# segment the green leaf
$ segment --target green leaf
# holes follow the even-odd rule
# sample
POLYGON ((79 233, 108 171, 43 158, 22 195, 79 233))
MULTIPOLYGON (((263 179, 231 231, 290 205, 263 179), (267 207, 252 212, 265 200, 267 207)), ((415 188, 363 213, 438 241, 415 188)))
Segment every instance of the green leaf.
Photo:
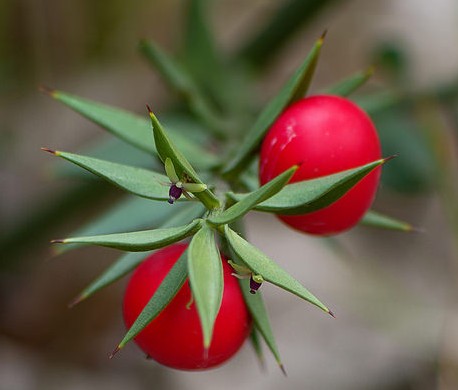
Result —
MULTIPOLYGON (((72 235, 81 236, 94 235, 104 233, 113 233, 151 227, 160 227, 168 217, 174 212, 176 212, 175 207, 164 207, 164 203, 155 202, 135 196, 129 196, 117 203, 106 211, 100 216, 73 232, 72 235)), ((183 202, 176 205, 181 209, 191 205, 183 202)))
MULTIPOLYGON (((201 218, 206 211, 205 207, 200 203, 197 202, 193 204, 187 203, 185 204, 187 207, 178 208, 177 211, 174 210, 169 219, 168 219, 160 226, 163 228, 174 227, 179 226, 185 223, 189 223, 195 219, 201 218)), ((175 205, 171 208, 175 209, 175 205)))
POLYGON ((261 26, 260 30, 244 44, 242 48, 238 51, 237 56, 242 61, 246 62, 255 67, 265 67, 273 57, 277 55, 284 45, 291 41, 293 37, 302 27, 315 21, 319 13, 331 3, 336 3, 336 0, 290 0, 273 3, 278 5, 278 9, 273 12, 271 19, 261 26))
POLYGON ((146 118, 144 118, 124 110, 70 94, 57 90, 51 90, 50 95, 54 98, 107 130, 111 133, 136 147, 149 153, 154 153, 155 151, 153 140, 146 118))
MULTIPOLYGON (((99 125, 114 135, 139 149, 151 154, 155 154, 156 150, 151 132, 151 126, 147 117, 140 116, 121 109, 83 98, 57 90, 46 90, 46 92, 55 99, 99 125)), ((171 128, 167 127, 167 121, 165 125, 170 133, 171 138, 196 167, 206 169, 218 163, 218 159, 198 144, 192 141, 189 136, 181 134, 171 128)))
MULTIPOLYGON (((140 264, 142 260, 155 252, 153 250, 148 252, 130 252, 123 255, 113 264, 109 267, 98 277, 91 283, 75 298, 71 304, 72 306, 91 296, 91 295, 113 283, 134 269, 140 264)), ((187 204, 188 207, 183 207, 178 209, 175 207, 169 209, 168 213, 173 213, 172 217, 161 224, 162 228, 174 226, 178 224, 188 223, 194 219, 202 216, 205 209, 203 207, 199 202, 195 204, 187 204)), ((142 198, 134 198, 138 200, 142 198)), ((153 202, 147 202, 151 204, 153 202)))
POLYGON ((412 225, 408 223, 392 217, 376 212, 370 209, 364 216, 360 222, 360 224, 373 227, 391 230, 401 231, 406 232, 411 232, 416 230, 412 225))
MULTIPOLYGON (((253 319, 256 328, 262 336, 280 368, 284 373, 284 369, 272 329, 267 311, 264 302, 261 291, 259 291, 255 294, 250 294, 250 284, 249 279, 239 279, 239 282, 244 299, 244 300, 253 319)), ((235 263, 239 265, 244 264, 237 255, 232 252, 232 258, 235 263)))
POLYGON ((73 163, 116 185, 129 192, 145 198, 157 200, 168 200, 168 183, 170 182, 167 176, 157 173, 153 171, 111 162, 90 157, 59 151, 55 151, 43 149, 55 155, 73 163))
POLYGON ((276 285, 281 288, 294 294, 318 307, 327 313, 332 314, 329 309, 295 279, 257 248, 245 240, 225 225, 225 235, 231 247, 237 255, 254 274, 258 274, 262 276, 264 280, 276 285))
POLYGON ((179 241, 195 233, 201 228, 202 220, 195 220, 187 225, 178 227, 166 228, 133 232, 91 236, 85 237, 74 237, 61 240, 53 240, 52 243, 58 243, 67 244, 76 243, 98 245, 122 250, 135 252, 140 251, 147 251, 163 247, 179 241))
POLYGON ((285 371, 272 329, 268 315, 262 295, 263 294, 259 291, 255 294, 250 294, 249 280, 245 279, 246 280, 240 280, 245 301, 255 324, 255 329, 260 333, 283 373, 285 373, 285 371))
POLYGON ((250 333, 250 341, 253 348, 258 359, 260 366, 264 369, 266 365, 261 343, 260 341, 260 337, 259 332, 256 327, 257 326, 253 326, 250 333))
POLYGON ((221 213, 213 217, 208 218, 209 222, 216 225, 229 224, 247 213, 256 205, 271 197, 280 191, 287 183, 291 178, 299 166, 294 166, 281 174, 261 187, 257 190, 247 195, 241 200, 221 213))
POLYGON ((217 48, 214 41, 214 34, 211 32, 207 18, 207 11, 209 7, 209 0, 187 0, 186 23, 184 37, 184 43, 182 59, 185 64, 199 84, 203 86, 214 95, 219 95, 224 94, 224 90, 220 90, 221 82, 224 82, 224 71, 217 48))
POLYGON ((72 307, 75 305, 88 298, 97 292, 115 282, 133 270, 146 258, 155 251, 151 251, 149 252, 130 252, 125 254, 118 259, 111 265, 99 276, 92 282, 71 302, 69 306, 72 307))
POLYGON ((319 56, 323 42, 325 36, 322 36, 316 43, 304 61, 289 80, 280 91, 269 103, 261 113, 253 125, 240 145, 235 155, 225 168, 223 174, 229 177, 233 176, 247 167, 250 161, 254 156, 262 140, 272 124, 285 108, 294 102, 302 98, 307 91, 313 76, 319 56))
MULTIPOLYGON (((140 167, 149 169, 158 170, 162 170, 162 165, 159 160, 150 155, 119 139, 106 134, 105 136, 97 140, 92 144, 84 148, 80 154, 89 156, 103 160, 107 160, 127 165, 140 167)), ((99 179, 77 166, 68 164, 62 160, 59 164, 54 161, 51 167, 52 173, 58 177, 84 177, 84 179, 99 179)))
POLYGON ((139 45, 141 51, 144 55, 159 71, 171 87, 184 97, 192 112, 202 119, 217 136, 224 136, 224 123, 215 113, 213 108, 206 98, 201 92, 191 76, 181 66, 158 47, 153 42, 142 40, 139 45))
POLYGON ((115 350, 115 352, 122 348, 131 340, 136 336, 153 320, 154 320, 176 295, 186 280, 187 274, 187 261, 188 251, 185 250, 161 283, 152 297, 146 305, 115 350))
MULTIPOLYGON (((186 177, 190 179, 191 182, 196 183, 204 184, 188 161, 174 145, 165 132, 162 126, 153 113, 150 110, 150 115, 152 123, 155 141, 160 159, 165 163, 166 159, 170 158, 177 174, 182 180, 186 177)), ((207 189, 207 190, 194 194, 200 200, 210 209, 219 207, 219 201, 211 191, 207 189)))
MULTIPOLYGON (((105 233, 115 233, 125 231, 130 231, 149 228, 158 228, 163 222, 167 218, 175 211, 175 207, 164 207, 164 203, 155 202, 135 196, 131 196, 117 203, 95 219, 73 232, 72 231, 71 236, 87 236, 105 233)), ((79 244, 65 245, 58 249, 58 253, 60 253, 79 247, 79 244)), ((181 202, 176 204, 180 208, 190 205, 186 202, 181 202)))
POLYGON ((333 95, 344 96, 348 96, 354 92, 368 81, 372 76, 374 72, 374 68, 370 67, 364 72, 359 72, 330 87, 330 88, 326 89, 325 93, 333 95))
POLYGON ((204 225, 200 231, 196 233, 191 242, 189 247, 188 264, 188 270, 191 290, 196 304, 203 332, 203 344, 205 349, 209 349, 212 338, 214 324, 221 305, 223 292, 223 272, 221 258, 216 244, 213 230, 208 225, 204 225))
MULTIPOLYGON (((172 207, 165 207, 163 203, 155 202, 134 196, 131 196, 117 204, 99 217, 71 233, 71 236, 88 236, 100 234, 115 233, 126 231, 131 231, 149 228, 162 228, 182 225, 202 216, 205 210, 202 204, 198 203, 181 202, 177 203, 172 207)), ((79 246, 78 244, 64 245, 59 249, 59 253, 79 246)))
MULTIPOLYGON (((336 201, 373 170, 391 158, 376 161, 357 168, 352 169, 314 179, 307 180, 290 184, 286 186, 278 193, 269 199, 261 203, 255 207, 256 210, 287 215, 303 214, 318 210, 327 206, 336 201)), ((236 200, 243 199, 245 195, 232 193, 227 195, 236 200)))

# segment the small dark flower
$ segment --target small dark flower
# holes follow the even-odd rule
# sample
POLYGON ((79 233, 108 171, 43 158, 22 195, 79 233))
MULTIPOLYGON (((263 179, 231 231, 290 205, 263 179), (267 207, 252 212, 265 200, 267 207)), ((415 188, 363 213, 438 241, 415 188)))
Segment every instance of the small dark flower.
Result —
POLYGON ((167 175, 170 180, 170 184, 169 195, 168 203, 173 204, 176 200, 180 198, 183 193, 187 198, 192 199, 189 193, 194 193, 201 192, 207 189, 206 184, 200 183, 191 183, 184 181, 180 181, 180 180, 176 172, 172 161, 170 158, 166 158, 165 163, 165 170, 167 175))
POLYGON ((264 280, 262 275, 257 274, 253 274, 250 269, 242 265, 237 264, 230 260, 227 261, 236 272, 231 274, 240 279, 245 279, 250 278, 250 293, 254 295, 261 286, 264 280))
POLYGON ((183 192, 183 188, 176 185, 177 184, 173 184, 170 186, 168 203, 172 204, 178 199, 179 199, 183 192))
POLYGON ((259 275, 254 275, 256 276, 251 275, 250 278, 250 292, 251 294, 255 294, 262 284, 262 278, 259 278, 259 275), (256 279, 258 280, 255 280, 256 279))

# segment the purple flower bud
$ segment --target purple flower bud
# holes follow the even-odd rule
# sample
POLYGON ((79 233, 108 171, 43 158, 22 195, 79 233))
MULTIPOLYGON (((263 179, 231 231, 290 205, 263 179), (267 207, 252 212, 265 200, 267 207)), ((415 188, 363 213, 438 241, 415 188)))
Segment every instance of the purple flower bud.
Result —
POLYGON ((262 283, 256 282, 253 278, 253 276, 250 276, 250 292, 251 294, 255 294, 258 289, 260 288, 262 283))
POLYGON ((174 184, 172 184, 169 191, 169 196, 168 203, 172 204, 182 195, 183 191, 183 189, 178 187, 174 184))

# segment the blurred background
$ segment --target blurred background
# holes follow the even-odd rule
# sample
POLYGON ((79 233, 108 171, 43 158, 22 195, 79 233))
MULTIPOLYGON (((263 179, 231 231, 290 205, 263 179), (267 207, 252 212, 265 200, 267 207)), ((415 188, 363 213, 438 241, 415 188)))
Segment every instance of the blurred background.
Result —
POLYGON ((0 8, 0 390, 57 389, 211 389, 336 389, 449 390, 458 388, 458 217, 457 208, 458 54, 458 3, 454 0, 386 0, 382 2, 359 0, 231 0, 208 1, 208 16, 218 49, 228 57, 242 57, 253 88, 253 107, 260 107, 284 82, 326 28, 328 33, 311 91, 315 93, 375 63, 376 75, 353 97, 371 112, 379 130, 385 155, 400 152, 400 158, 386 166, 375 208, 413 224, 419 230, 412 233, 389 232, 361 226, 333 239, 318 239, 288 230, 272 216, 254 213, 248 217, 248 237, 319 296, 337 315, 335 321, 289 294, 268 285, 263 289, 273 327, 288 377, 284 378, 266 349, 267 369, 261 370, 249 343, 225 366, 208 372, 192 373, 173 371, 146 360, 133 343, 110 361, 106 357, 124 334, 120 308, 125 279, 104 290, 69 311, 67 303, 120 254, 113 250, 87 247, 54 257, 48 241, 67 235, 120 200, 122 192, 89 177, 63 177, 55 160, 38 149, 44 146, 72 152, 93 150, 110 138, 94 124, 37 91, 40 84, 143 114, 146 101, 159 112, 177 104, 177 97, 137 51, 139 38, 152 39, 170 53, 180 52, 185 33, 186 1, 2 0, 0 8))

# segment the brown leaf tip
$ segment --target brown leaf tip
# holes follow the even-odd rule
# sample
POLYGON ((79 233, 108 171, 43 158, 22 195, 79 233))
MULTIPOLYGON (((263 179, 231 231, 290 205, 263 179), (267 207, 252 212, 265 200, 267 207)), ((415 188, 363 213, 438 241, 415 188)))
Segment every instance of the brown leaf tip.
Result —
POLYGON ((328 29, 325 29, 321 35, 319 39, 320 43, 324 43, 323 42, 325 39, 328 32, 328 29))
POLYGON ((149 114, 150 115, 153 113, 152 110, 148 104, 146 104, 146 107, 149 114))
POLYGON ((334 318, 336 318, 336 317, 333 311, 329 310, 328 309, 328 313, 334 318))
POLYGON ((121 348, 120 349, 119 344, 111 353, 109 356, 109 359, 111 359, 119 352, 121 348))
POLYGON ((71 302, 69 302, 67 306, 70 310, 72 308, 84 300, 86 298, 82 295, 78 295, 78 296, 74 298, 71 302))
POLYGON ((57 151, 51 149, 46 147, 42 147, 41 150, 49 153, 55 155, 57 155, 57 151))
POLYGON ((398 157, 399 155, 399 153, 397 153, 395 154, 390 156, 383 159, 383 163, 385 163, 393 159, 398 157))
POLYGON ((283 364, 281 363, 277 363, 279 364, 279 368, 280 368, 284 376, 287 377, 287 373, 285 368, 283 364))
POLYGON ((43 85, 39 85, 38 88, 39 91, 52 97, 54 97, 57 91, 56 90, 43 85))
POLYGON ((61 243, 65 243, 65 239, 54 239, 49 242, 52 244, 61 243))

